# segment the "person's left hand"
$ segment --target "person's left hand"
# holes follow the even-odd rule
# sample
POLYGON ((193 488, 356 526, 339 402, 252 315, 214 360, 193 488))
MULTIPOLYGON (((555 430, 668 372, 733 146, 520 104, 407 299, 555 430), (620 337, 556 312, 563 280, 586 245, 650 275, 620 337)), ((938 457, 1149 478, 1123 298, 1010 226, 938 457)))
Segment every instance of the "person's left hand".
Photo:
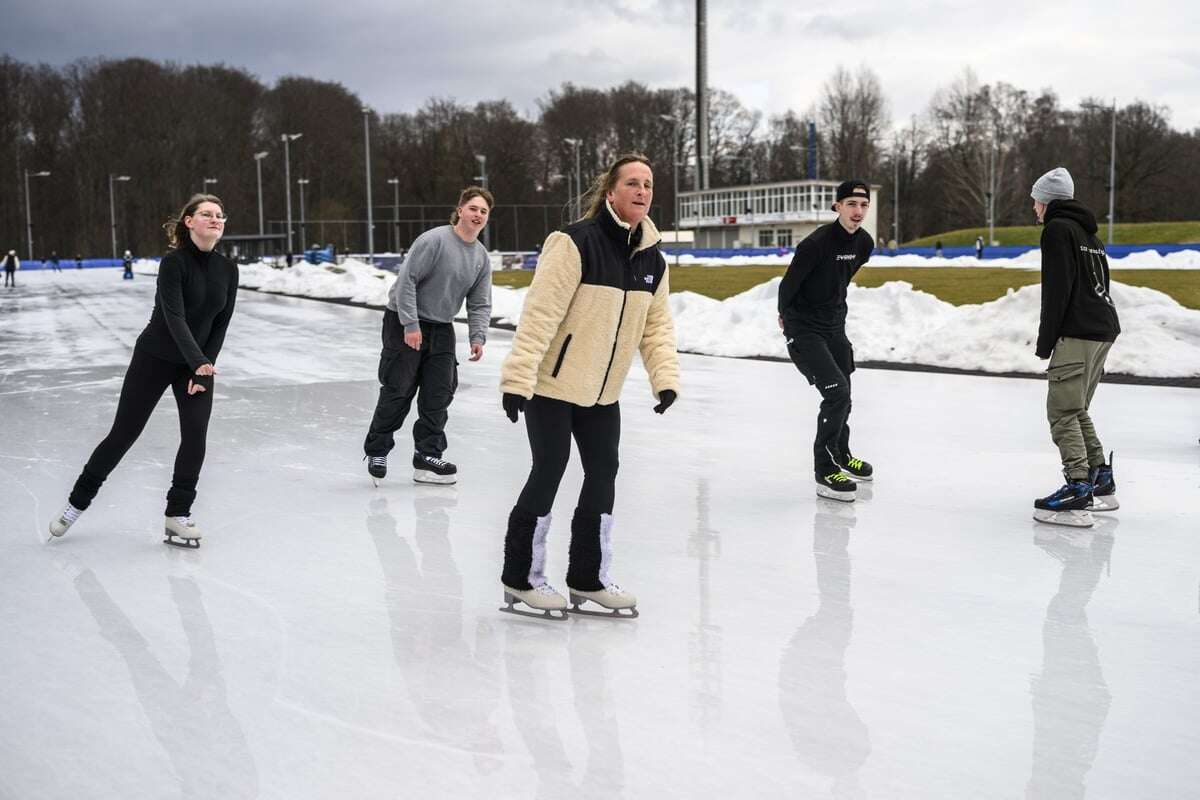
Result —
POLYGON ((479 361, 482 357, 484 348, 483 344, 477 343, 471 343, 470 348, 470 354, 469 361, 479 361))
POLYGON ((675 391, 669 389, 665 389, 658 394, 660 402, 653 408, 654 412, 661 415, 675 402, 677 395, 675 391))

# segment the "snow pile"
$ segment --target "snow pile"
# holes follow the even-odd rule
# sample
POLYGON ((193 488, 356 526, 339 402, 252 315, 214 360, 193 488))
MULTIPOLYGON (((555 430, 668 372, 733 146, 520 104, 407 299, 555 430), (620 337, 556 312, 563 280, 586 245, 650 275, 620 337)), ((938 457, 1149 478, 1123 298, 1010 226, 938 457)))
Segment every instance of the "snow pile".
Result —
MULTIPOLYGON (((1040 286, 1027 286, 988 303, 957 307, 896 280, 877 288, 849 287, 847 328, 858 361, 880 361, 999 372, 1040 373, 1047 364, 1033 355, 1040 311, 1040 286)), ((1162 292, 1113 282, 1111 291, 1124 329, 1108 358, 1108 371, 1148 377, 1200 377, 1200 312, 1185 308, 1162 292)), ((786 347, 777 323, 776 300, 780 277, 721 302, 689 291, 669 296, 680 350, 702 354, 739 357, 764 356, 787 358, 786 347)), ((241 266, 241 286, 267 292, 322 298, 345 298, 355 302, 384 307, 396 275, 348 258, 341 266, 300 264, 281 270, 262 263, 241 266)), ((504 325, 517 323, 527 290, 494 286, 492 317, 504 325)), ((1178 253, 1167 256, 1150 255, 1177 268, 1178 253)))
MULTIPOLYGON (((935 267, 974 267, 1028 269, 1040 269, 1040 249, 1032 249, 1016 257, 979 259, 971 255, 952 257, 929 257, 913 254, 888 255, 881 251, 872 256, 866 267, 901 267, 912 268, 935 267)), ((1111 269, 1200 269, 1200 250, 1187 250, 1161 255, 1152 249, 1132 253, 1123 257, 1109 257, 1111 269)), ((785 267, 791 262, 792 254, 777 255, 713 257, 680 255, 677 262, 681 266, 774 266, 785 267)), ((668 262, 674 266, 677 257, 668 254, 668 262)))
MULTIPOLYGON (((1040 311, 1040 286, 1028 286, 985 304, 953 306, 904 282, 890 282, 878 288, 849 287, 847 329, 858 361, 881 361, 999 372, 1041 372, 1047 365, 1033 354, 1040 311)), ((1200 377, 1200 311, 1186 309, 1162 292, 1113 282, 1112 294, 1120 313, 1123 330, 1106 363, 1109 371, 1148 377, 1200 377)), ((786 348, 778 327, 775 302, 779 277, 721 303, 686 292, 671 296, 680 349, 709 355, 787 357, 786 348)))
POLYGON ((323 264, 315 265, 300 261, 289 268, 276 269, 263 262, 240 266, 240 285, 265 292, 321 298, 344 298, 354 302, 380 306, 386 305, 389 291, 396 277, 393 273, 375 268, 360 261, 348 259, 339 265, 323 264))

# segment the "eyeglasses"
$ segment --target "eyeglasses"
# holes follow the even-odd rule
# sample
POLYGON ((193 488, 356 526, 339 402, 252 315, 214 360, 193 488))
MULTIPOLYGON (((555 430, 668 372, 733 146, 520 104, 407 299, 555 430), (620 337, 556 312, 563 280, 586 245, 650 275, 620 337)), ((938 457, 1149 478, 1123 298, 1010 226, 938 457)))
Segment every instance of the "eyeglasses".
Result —
POLYGON ((226 222, 229 218, 222 212, 215 213, 207 210, 195 213, 193 216, 208 220, 215 220, 219 222, 226 222))

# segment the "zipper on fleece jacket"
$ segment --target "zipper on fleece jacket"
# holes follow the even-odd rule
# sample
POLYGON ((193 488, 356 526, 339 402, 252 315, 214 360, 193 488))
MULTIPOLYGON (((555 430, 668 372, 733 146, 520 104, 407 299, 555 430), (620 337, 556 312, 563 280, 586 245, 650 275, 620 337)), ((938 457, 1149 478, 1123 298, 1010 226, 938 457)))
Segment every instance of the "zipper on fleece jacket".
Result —
MULTIPOLYGON (((611 352, 610 357, 602 385, 597 397, 597 403, 602 396, 608 380, 613 362, 615 359, 615 351, 618 343, 623 316, 629 294, 628 281, 628 275, 623 273, 623 298, 611 352)), ((632 266, 636 252, 631 254, 627 259, 627 267, 633 268, 632 266)))

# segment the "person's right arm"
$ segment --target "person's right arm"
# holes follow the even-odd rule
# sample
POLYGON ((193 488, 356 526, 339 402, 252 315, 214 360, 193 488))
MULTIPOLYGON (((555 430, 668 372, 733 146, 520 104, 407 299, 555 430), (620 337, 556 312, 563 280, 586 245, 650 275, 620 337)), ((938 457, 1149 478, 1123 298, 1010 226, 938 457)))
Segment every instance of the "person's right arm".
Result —
POLYGON ((162 259, 158 273, 156 294, 169 332, 187 364, 193 371, 211 363, 198 345, 188 325, 182 287, 183 257, 174 252, 162 259))
POLYGON ((430 236, 421 236, 416 240, 399 267, 396 280, 392 288, 392 296, 400 322, 404 325, 405 334, 420 333, 420 328, 417 307, 417 287, 431 264, 436 258, 439 250, 436 239, 430 236))
POLYGON ((1049 358, 1055 348, 1067 309, 1074 277, 1076 254, 1068 227, 1064 223, 1052 224, 1044 228, 1041 238, 1042 267, 1041 274, 1041 286, 1042 292, 1039 330, 1035 354, 1042 359, 1049 358))
POLYGON ((794 301, 808 275, 816 265, 818 258, 817 249, 810 239, 805 239, 797 247, 793 258, 779 286, 778 295, 778 312, 781 318, 794 301))
POLYGON ((522 312, 509 354, 503 364, 501 374, 501 392, 527 398, 532 398, 537 379, 537 372, 548 348, 567 312, 581 282, 582 268, 579 251, 569 235, 555 231, 547 238, 537 264, 534 277, 525 298, 522 312))

